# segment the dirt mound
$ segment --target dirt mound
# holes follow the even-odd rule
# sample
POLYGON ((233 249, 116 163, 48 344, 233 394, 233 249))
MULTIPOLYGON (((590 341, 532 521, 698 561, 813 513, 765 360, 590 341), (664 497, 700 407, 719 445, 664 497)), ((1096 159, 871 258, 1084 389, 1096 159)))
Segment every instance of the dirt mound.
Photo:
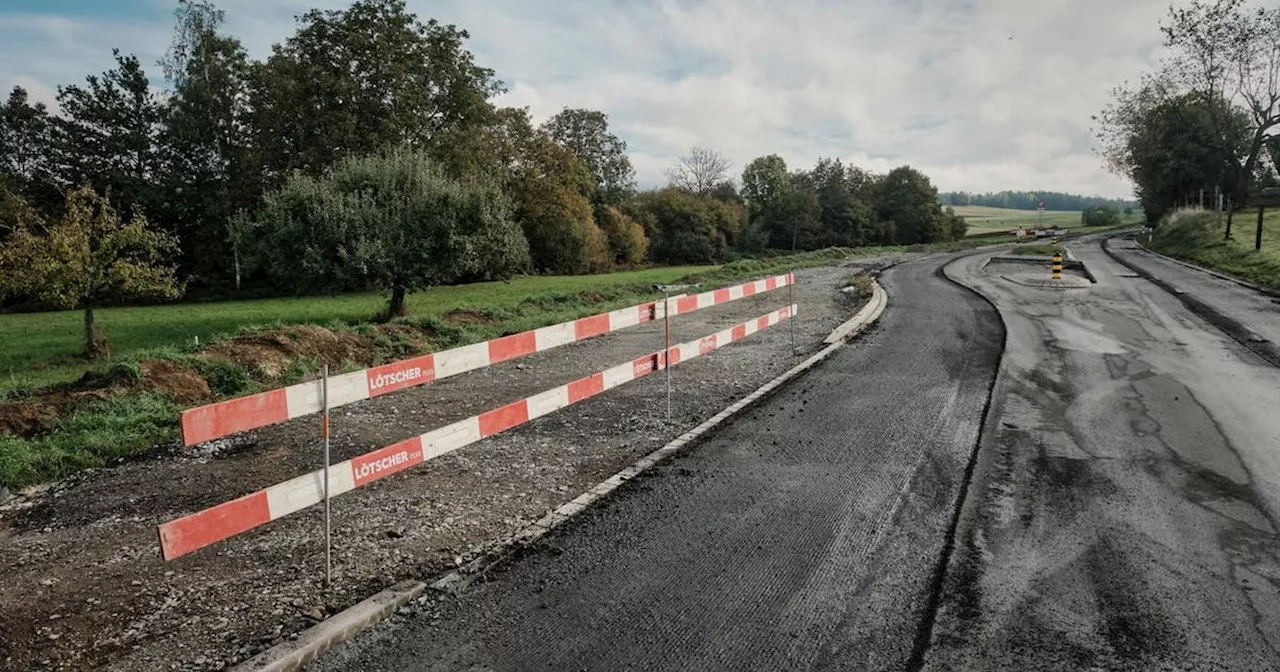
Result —
POLYGON ((311 325, 300 325, 250 335, 215 344, 203 350, 202 355, 234 362, 244 366, 255 378, 272 379, 280 377, 294 359, 306 357, 331 366, 347 361, 367 364, 370 354, 369 344, 360 336, 347 332, 335 332, 325 328, 311 325))
POLYGON ((474 310, 457 309, 445 314, 443 317, 445 321, 458 324, 489 325, 496 324, 495 320, 482 312, 474 310))
POLYGON ((50 430, 57 423, 59 410, 57 405, 39 402, 26 401, 21 403, 0 404, 0 436, 6 435, 22 437, 30 437, 50 430))
POLYGON ((164 395, 180 404, 192 404, 211 399, 213 394, 206 380, 194 370, 177 362, 165 360, 145 360, 140 364, 144 389, 164 395))

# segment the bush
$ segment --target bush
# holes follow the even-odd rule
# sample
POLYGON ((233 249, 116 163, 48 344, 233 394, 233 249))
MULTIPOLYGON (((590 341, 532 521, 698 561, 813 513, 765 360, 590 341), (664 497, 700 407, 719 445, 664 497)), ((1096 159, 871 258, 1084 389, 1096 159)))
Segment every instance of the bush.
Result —
POLYGON ((665 263, 705 263, 723 261, 728 255, 729 249, 741 232, 741 218, 732 206, 713 198, 694 195, 677 189, 669 188, 643 194, 638 197, 636 207, 645 213, 641 220, 645 225, 650 244, 650 259, 665 263))
POLYGON ((1082 213, 1081 219, 1084 226, 1118 226, 1122 221, 1120 211, 1114 207, 1110 206, 1097 206, 1099 207, 1086 208, 1082 213))
POLYGON ((649 241, 641 224, 612 206, 606 206, 597 213, 597 220, 607 239, 610 254, 613 262, 622 265, 637 265, 643 263, 648 253, 649 241))

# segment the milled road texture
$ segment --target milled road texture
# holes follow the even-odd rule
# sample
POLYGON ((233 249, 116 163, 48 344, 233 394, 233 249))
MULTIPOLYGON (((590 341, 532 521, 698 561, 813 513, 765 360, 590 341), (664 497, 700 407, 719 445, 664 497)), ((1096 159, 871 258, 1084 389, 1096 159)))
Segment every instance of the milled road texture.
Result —
POLYGON ((974 446, 1003 344, 1003 327, 994 309, 976 295, 944 279, 938 271, 946 259, 927 259, 895 268, 881 278, 892 299, 877 328, 708 439, 618 490, 615 495, 548 537, 543 548, 515 560, 492 579, 355 640, 314 667, 329 670, 541 670, 902 669, 911 659, 974 446))
MULTIPOLYGON (((1280 371, 1195 315, 1176 297, 1117 263, 1093 241, 1071 245, 1100 281, 1090 289, 1054 293, 1017 286, 984 272, 977 258, 960 259, 946 271, 995 300, 1010 329, 1004 371, 988 421, 992 439, 984 443, 965 505, 924 670, 1280 670, 1280 471, 1280 371)), ((1152 273, 1175 269, 1174 286, 1185 271, 1179 266, 1149 264, 1152 273)), ((1225 305, 1261 303, 1257 297, 1244 295, 1225 305)), ((1214 291, 1250 292, 1234 284, 1214 291)))

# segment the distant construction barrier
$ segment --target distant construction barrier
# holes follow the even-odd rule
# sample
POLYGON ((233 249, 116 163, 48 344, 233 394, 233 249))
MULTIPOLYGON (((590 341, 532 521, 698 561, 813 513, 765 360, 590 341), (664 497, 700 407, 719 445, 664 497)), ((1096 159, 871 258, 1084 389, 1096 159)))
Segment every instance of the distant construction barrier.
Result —
MULTIPOLYGON (((665 317, 664 301, 659 300, 457 348, 331 377, 328 382, 329 408, 333 408, 387 394, 619 330, 665 317)), ((190 409, 181 413, 181 425, 184 444, 189 446, 317 413, 322 410, 321 383, 316 380, 190 409)), ((670 299, 671 315, 683 314, 774 290, 794 284, 794 274, 789 273, 698 294, 670 299)))
MULTIPOLYGON (((795 316, 798 307, 793 304, 708 336, 654 352, 572 382, 328 467, 327 493, 330 498, 391 475, 548 414, 650 374, 709 353, 795 316)), ((158 529, 162 556, 168 561, 325 501, 325 470, 319 470, 160 525, 158 529)), ((788 275, 695 296, 670 299, 681 313, 747 296, 745 286, 754 291, 759 283, 765 283, 768 290, 794 281, 794 276, 788 275), (708 294, 714 303, 702 303, 708 294)), ((330 407, 334 400, 332 382, 343 376, 330 379, 330 407)), ((375 368, 361 373, 368 380, 375 368)), ((345 403, 356 400, 348 391, 345 403)), ((316 397, 319 401, 319 384, 307 384, 317 388, 316 397)))

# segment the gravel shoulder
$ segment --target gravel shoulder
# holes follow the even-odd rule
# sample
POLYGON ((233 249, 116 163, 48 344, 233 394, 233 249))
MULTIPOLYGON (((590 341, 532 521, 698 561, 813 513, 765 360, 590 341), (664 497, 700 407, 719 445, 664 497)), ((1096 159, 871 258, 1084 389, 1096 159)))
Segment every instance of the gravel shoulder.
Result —
MULTIPOLYGON (((795 364, 787 322, 709 355, 673 368, 674 415, 667 424, 663 375, 645 378, 333 500, 334 587, 323 589, 322 519, 318 506, 167 564, 160 561, 155 528, 159 523, 321 467, 317 418, 307 418, 187 450, 164 453, 81 475, 0 507, 0 670, 107 668, 123 670, 218 669, 247 658, 402 578, 430 579, 511 536, 532 521, 712 415, 795 364)), ((649 324, 339 409, 333 415, 333 460, 338 461, 564 383, 662 347, 662 323, 649 324)), ((861 305, 838 291, 858 268, 878 268, 904 257, 869 258, 797 272, 795 338, 799 356, 817 351, 823 338, 861 305)), ((787 304, 785 289, 673 319, 673 342, 683 342, 722 329, 787 304)))

